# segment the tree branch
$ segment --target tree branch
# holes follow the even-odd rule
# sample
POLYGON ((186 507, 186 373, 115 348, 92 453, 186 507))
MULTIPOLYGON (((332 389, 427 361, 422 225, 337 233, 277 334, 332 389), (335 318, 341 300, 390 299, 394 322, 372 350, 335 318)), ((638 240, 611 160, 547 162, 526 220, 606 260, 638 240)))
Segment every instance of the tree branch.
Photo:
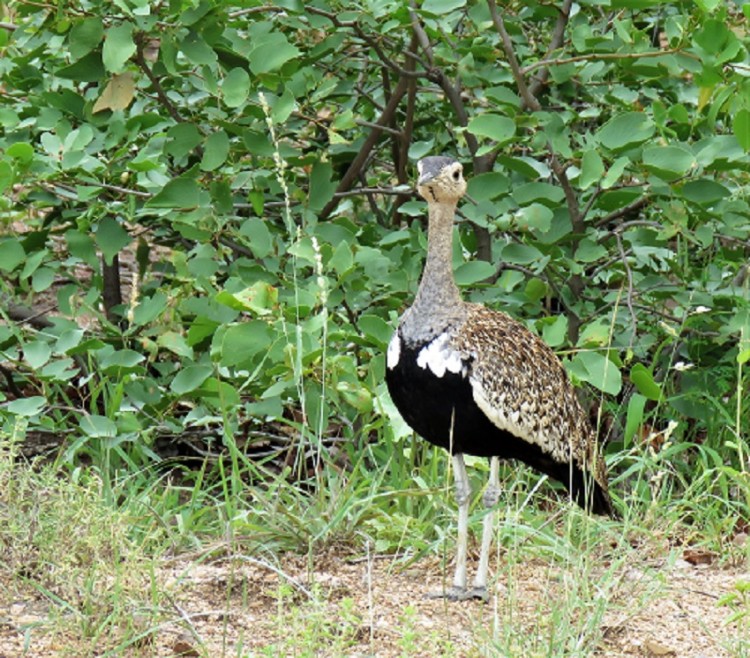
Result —
POLYGON ((596 227, 605 226, 611 222, 634 213, 650 203, 651 199, 648 195, 644 195, 644 196, 617 210, 612 212, 600 219, 596 223, 596 227))
MULTIPOLYGON (((572 0, 564 0, 554 29, 544 59, 548 59, 557 50, 561 47, 564 41, 565 27, 566 29, 569 20, 572 4, 572 0)), ((541 90, 546 85, 549 74, 549 68, 545 67, 533 81, 529 84, 529 93, 535 97, 541 90)), ((524 75, 529 72, 524 68, 524 75)))
MULTIPOLYGON (((564 58, 541 60, 522 69, 523 74, 527 74, 541 67, 557 66, 580 62, 606 60, 619 60, 649 58, 663 56, 682 52, 678 49, 670 49, 659 51, 651 51, 639 53, 593 53, 586 55, 575 56, 564 58)), ((683 52, 682 54, 691 55, 683 52)))
POLYGON ((379 42, 363 30, 357 21, 341 21, 336 14, 313 6, 306 6, 305 10, 309 13, 322 16, 331 21, 336 27, 352 29, 358 37, 373 49, 382 63, 394 72, 398 74, 400 78, 411 77, 423 77, 421 73, 401 67, 390 57, 386 55, 379 42))
POLYGON ((534 111, 538 111, 542 109, 540 104, 536 98, 530 91, 525 81, 523 73, 516 57, 514 47, 511 39, 506 29, 504 21, 497 9, 495 0, 488 0, 488 4, 493 22, 501 38, 505 54, 520 95, 526 107, 534 111))
MULTIPOLYGON (((381 115, 341 180, 335 192, 336 195, 349 190, 354 182, 358 178, 359 173, 380 136, 383 131, 383 127, 387 125, 407 90, 407 78, 401 78, 381 115)), ((322 210, 319 216, 320 219, 326 219, 339 203, 338 199, 335 195, 322 210)))
MULTIPOLYGON (((495 0, 487 0, 493 22, 501 38, 510 69, 519 90, 520 95, 525 105, 533 111, 540 111, 542 107, 527 85, 523 73, 516 57, 512 41, 507 31, 502 17, 498 11, 495 0)), ((558 160, 550 142, 548 142, 547 147, 551 167, 563 190, 570 216, 573 231, 578 234, 584 234, 585 227, 577 196, 567 176, 566 169, 558 160)))
POLYGON ((175 106, 167 96, 162 86, 158 77, 154 75, 153 71, 149 66, 144 55, 144 42, 142 34, 136 38, 136 43, 137 47, 135 57, 136 62, 139 68, 145 73, 155 90, 158 98, 169 114, 176 122, 181 123, 183 120, 175 106))

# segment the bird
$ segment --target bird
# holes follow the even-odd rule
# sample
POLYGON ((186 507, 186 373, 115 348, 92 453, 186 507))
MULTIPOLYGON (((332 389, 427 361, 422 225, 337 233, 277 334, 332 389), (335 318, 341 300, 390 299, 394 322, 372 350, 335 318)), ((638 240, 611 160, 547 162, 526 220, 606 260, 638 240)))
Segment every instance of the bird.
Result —
POLYGON ((386 384, 393 403, 407 424, 421 437, 451 454, 458 517, 455 573, 451 587, 435 595, 456 601, 475 599, 488 600, 487 584, 489 557, 494 521, 494 510, 500 494, 499 459, 518 459, 563 484, 575 502, 594 513, 615 516, 609 492, 606 465, 598 449, 596 435, 559 358, 536 334, 508 314, 463 300, 455 281, 452 266, 453 225, 457 206, 467 189, 461 162, 449 156, 427 156, 418 161, 417 190, 428 206, 428 245, 422 276, 412 305, 401 316, 386 351, 386 384), (489 481, 481 499, 485 508, 480 558, 472 588, 467 586, 468 511, 471 494, 464 454, 490 458, 489 481))

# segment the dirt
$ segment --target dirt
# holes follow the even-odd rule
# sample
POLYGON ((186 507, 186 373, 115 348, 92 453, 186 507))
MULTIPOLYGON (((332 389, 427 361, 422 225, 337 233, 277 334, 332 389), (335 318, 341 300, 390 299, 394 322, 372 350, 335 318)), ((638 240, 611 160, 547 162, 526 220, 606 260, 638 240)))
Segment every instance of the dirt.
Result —
MULTIPOLYGON (((495 582, 489 604, 476 601, 453 603, 424 597, 427 592, 440 590, 447 572, 437 559, 424 559, 406 567, 395 558, 357 559, 329 553, 311 559, 287 554, 276 564, 253 558, 222 559, 214 562, 184 557, 162 564, 157 578, 169 604, 160 610, 161 623, 144 622, 145 634, 141 643, 118 655, 137 656, 227 656, 504 656, 568 655, 564 650, 577 635, 570 627, 585 628, 602 582, 608 598, 603 616, 596 618, 596 633, 580 635, 583 647, 577 655, 623 658, 629 657, 729 658, 738 655, 738 629, 726 621, 734 609, 717 603, 748 575, 736 569, 721 569, 711 565, 696 565, 680 560, 671 565, 655 562, 594 571, 584 582, 593 593, 578 610, 566 594, 571 574, 540 559, 495 566, 495 582), (555 639, 569 643, 555 647, 555 639)), ((0 608, 0 657, 76 655, 73 639, 44 635, 47 607, 42 599, 17 598, 0 608), (23 653, 25 631, 30 651, 23 653)), ((136 615, 126 623, 138 625, 136 615)), ((580 573, 573 587, 581 587, 580 573)))

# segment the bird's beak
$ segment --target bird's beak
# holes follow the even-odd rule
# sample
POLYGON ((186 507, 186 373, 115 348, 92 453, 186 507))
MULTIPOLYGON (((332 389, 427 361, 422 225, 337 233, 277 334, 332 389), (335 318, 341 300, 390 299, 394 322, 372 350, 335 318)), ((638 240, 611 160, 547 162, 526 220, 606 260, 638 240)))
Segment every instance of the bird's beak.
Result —
POLYGON ((418 181, 418 186, 422 186, 428 184, 435 176, 435 172, 424 172, 419 176, 418 181))

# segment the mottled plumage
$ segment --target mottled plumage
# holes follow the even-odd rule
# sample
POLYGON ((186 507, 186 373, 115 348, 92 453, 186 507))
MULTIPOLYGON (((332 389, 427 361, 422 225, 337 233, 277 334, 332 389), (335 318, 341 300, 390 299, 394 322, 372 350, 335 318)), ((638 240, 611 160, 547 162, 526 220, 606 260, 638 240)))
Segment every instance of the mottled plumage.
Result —
POLYGON ((598 513, 612 514, 604 462, 597 452, 595 435, 558 357, 537 336, 509 315, 462 301, 451 268, 453 218, 456 205, 466 188, 460 164, 451 158, 424 158, 419 164, 419 191, 429 205, 428 256, 415 302, 404 314, 388 348, 386 378, 391 397, 407 423, 425 439, 453 453, 459 506, 459 555, 453 590, 445 595, 451 598, 485 597, 491 514, 486 516, 480 565, 473 590, 465 590, 466 529, 469 491, 462 454, 492 457, 491 480, 484 501, 489 507, 498 499, 497 458, 518 458, 563 483, 579 504, 598 513))

